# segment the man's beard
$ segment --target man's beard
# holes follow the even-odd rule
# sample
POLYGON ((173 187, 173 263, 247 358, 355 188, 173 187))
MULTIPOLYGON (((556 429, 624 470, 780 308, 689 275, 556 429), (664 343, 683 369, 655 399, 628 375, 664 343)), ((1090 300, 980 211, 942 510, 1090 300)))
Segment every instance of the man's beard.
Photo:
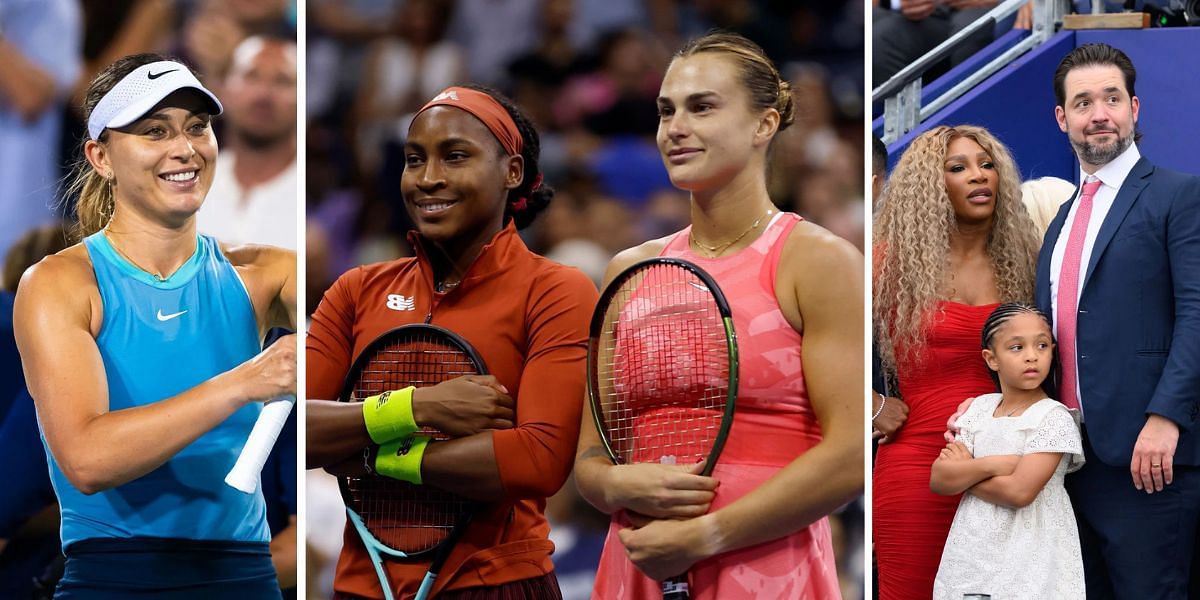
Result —
POLYGON ((247 148, 254 150, 263 151, 272 149, 288 141, 293 138, 294 132, 292 128, 285 128, 273 131, 252 131, 245 129, 240 129, 237 133, 238 137, 247 148))
POLYGON ((1070 140, 1075 151, 1082 161, 1088 164, 1098 166, 1106 165, 1125 151, 1131 144, 1133 140, 1133 134, 1123 137, 1117 131, 1107 130, 1114 134, 1117 138, 1113 143, 1105 145, 1099 145, 1088 142, 1085 137, 1080 141, 1070 140))

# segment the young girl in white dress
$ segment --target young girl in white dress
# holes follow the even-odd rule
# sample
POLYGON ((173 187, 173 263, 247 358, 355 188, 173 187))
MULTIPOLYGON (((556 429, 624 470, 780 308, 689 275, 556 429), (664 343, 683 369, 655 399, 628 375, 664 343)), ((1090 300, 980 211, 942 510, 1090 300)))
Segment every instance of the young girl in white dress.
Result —
POLYGON ((1063 405, 1049 397, 1043 383, 1054 368, 1054 343, 1048 318, 1032 306, 1006 302, 992 312, 983 328, 982 355, 1002 393, 978 397, 957 421, 959 432, 954 442, 948 444, 933 465, 930 486, 935 493, 949 495, 963 493, 943 553, 934 586, 934 599, 960 600, 975 595, 993 600, 1084 599, 1083 567, 1076 520, 1063 482, 1065 474, 1083 466, 1081 439, 1075 416, 1063 405))

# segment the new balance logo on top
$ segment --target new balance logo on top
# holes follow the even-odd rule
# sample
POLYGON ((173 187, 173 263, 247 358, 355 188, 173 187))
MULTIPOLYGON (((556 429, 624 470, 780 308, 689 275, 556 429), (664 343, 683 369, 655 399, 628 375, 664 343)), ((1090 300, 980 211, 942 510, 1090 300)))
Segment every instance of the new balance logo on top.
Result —
POLYGON ((396 294, 389 294, 387 297, 387 308, 398 311, 415 311, 415 302, 414 298, 396 294))
POLYGON ((446 91, 439 94, 432 99, 431 102, 435 102, 448 99, 458 101, 459 99, 455 91, 446 91))

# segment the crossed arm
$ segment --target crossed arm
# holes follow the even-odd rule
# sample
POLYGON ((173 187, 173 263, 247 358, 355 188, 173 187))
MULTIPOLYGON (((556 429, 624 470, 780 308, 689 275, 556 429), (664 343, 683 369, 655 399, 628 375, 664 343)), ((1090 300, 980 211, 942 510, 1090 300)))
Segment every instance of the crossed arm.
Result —
MULTIPOLYGON (((431 426, 456 437, 427 446, 421 465, 422 482, 476 500, 547 498, 561 487, 571 469, 570 451, 577 441, 580 403, 584 391, 583 362, 586 352, 586 321, 595 297, 595 288, 581 273, 555 282, 541 282, 552 287, 531 310, 529 330, 530 350, 522 369, 519 405, 494 377, 472 376, 421 389, 414 396, 414 416, 419 426, 431 426)), ((351 272, 332 287, 314 316, 307 343, 309 395, 335 398, 343 375, 349 370, 355 319, 355 272, 351 272)), ((363 449, 372 444, 365 428, 361 406, 322 400, 308 400, 307 467, 324 469, 339 476, 364 474, 363 449)))
POLYGON ((991 503, 1012 508, 1022 508, 1031 504, 1052 476, 1062 457, 1062 453, 1045 452, 1022 455, 998 455, 974 458, 964 444, 956 441, 947 445, 932 466, 930 485, 932 491, 940 495, 953 495, 968 492, 991 503))

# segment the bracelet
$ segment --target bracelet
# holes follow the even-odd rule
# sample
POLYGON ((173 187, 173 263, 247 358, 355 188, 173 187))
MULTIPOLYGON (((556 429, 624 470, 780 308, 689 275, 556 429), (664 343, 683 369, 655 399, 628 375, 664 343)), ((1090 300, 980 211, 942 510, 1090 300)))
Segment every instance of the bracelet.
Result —
POLYGON ((887 396, 880 395, 881 402, 879 407, 870 420, 873 422, 880 416, 886 403, 887 396))
POLYGON ((411 386, 400 390, 388 391, 364 399, 362 408, 365 426, 372 441, 376 444, 381 444, 409 436, 418 430, 413 413, 412 401, 415 388, 411 386))
POLYGON ((424 452, 432 437, 427 435, 413 435, 381 445, 375 460, 375 470, 381 475, 419 485, 422 481, 421 474, 421 464, 424 452))

